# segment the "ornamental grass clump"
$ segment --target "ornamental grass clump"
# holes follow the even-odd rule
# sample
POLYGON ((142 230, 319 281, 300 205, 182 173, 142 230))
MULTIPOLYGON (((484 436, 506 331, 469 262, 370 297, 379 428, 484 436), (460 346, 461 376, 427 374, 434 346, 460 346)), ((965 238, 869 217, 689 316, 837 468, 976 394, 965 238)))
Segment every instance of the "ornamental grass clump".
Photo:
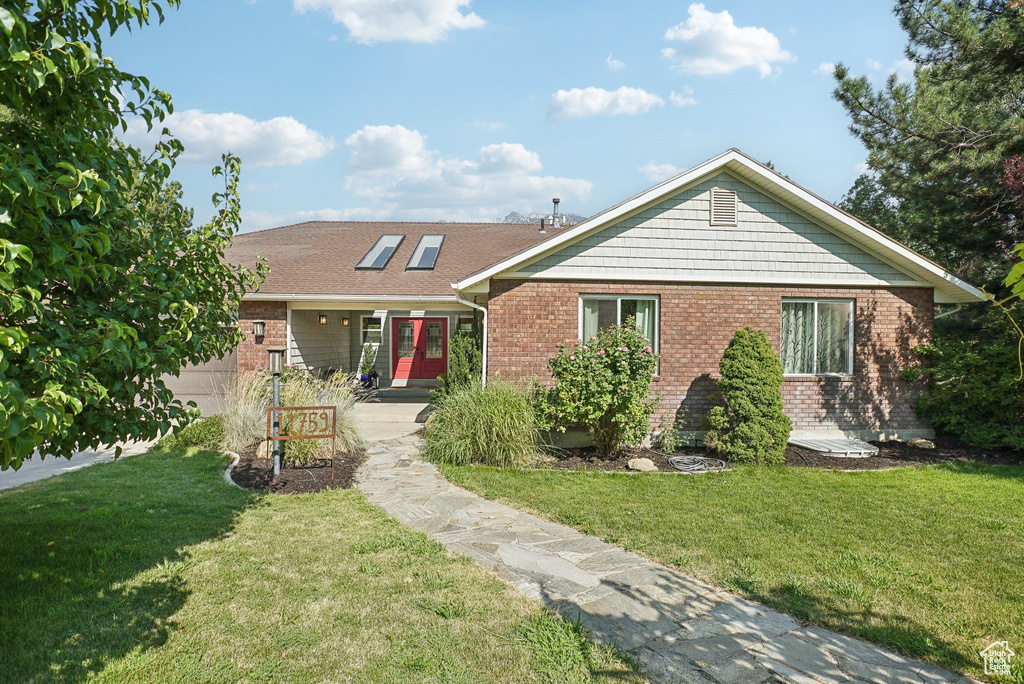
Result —
MULTIPOLYGON (((307 368, 287 367, 281 378, 281 405, 286 406, 334 406, 336 410, 335 443, 338 452, 353 453, 363 448, 364 442, 358 430, 353 408, 357 400, 350 376, 334 374, 324 379, 307 368)), ((266 439, 267 409, 272 405, 272 376, 264 370, 241 373, 223 398, 225 411, 222 418, 224 431, 224 447, 241 452, 266 439)), ((284 442, 286 459, 301 465, 309 464, 321 458, 330 458, 331 439, 291 440, 284 442)))
POLYGON ((498 467, 528 467, 534 465, 542 455, 541 432, 531 397, 525 390, 495 379, 483 387, 479 381, 461 390, 435 396, 433 417, 424 430, 425 443, 424 454, 429 460, 452 465, 483 464, 498 467))
POLYGON ((224 411, 222 417, 224 436, 223 446, 232 451, 241 452, 262 440, 266 432, 266 410, 271 404, 272 397, 270 385, 270 375, 264 371, 246 371, 238 374, 233 381, 227 384, 221 399, 224 411))
POLYGON ((737 331, 726 349, 720 362, 720 377, 717 383, 723 405, 714 407, 708 415, 709 431, 705 438, 705 444, 731 461, 767 465, 784 463, 784 453, 792 423, 783 411, 782 395, 783 371, 780 359, 772 348, 764 331, 746 327, 737 331))
POLYGON ((548 426, 563 432, 568 428, 581 427, 587 429, 599 454, 608 457, 624 447, 639 445, 650 429, 650 420, 659 401, 650 391, 650 384, 657 368, 658 358, 638 327, 631 320, 622 326, 613 325, 581 344, 562 344, 546 365, 555 380, 555 387, 540 394, 540 405, 548 426))
MULTIPOLYGON (((351 454, 364 448, 364 442, 359 432, 354 411, 356 400, 353 381, 347 374, 335 373, 325 378, 306 368, 293 367, 285 370, 282 378, 281 399, 282 406, 335 406, 335 446, 338 452, 351 454)), ((320 459, 331 458, 332 440, 325 439, 291 440, 286 442, 285 452, 287 460, 304 466, 320 459)))

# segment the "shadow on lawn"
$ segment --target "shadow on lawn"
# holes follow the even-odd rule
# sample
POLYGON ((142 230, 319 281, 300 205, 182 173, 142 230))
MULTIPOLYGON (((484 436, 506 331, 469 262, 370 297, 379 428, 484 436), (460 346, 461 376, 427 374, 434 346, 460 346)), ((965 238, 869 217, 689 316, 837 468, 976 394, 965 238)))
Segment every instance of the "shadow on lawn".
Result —
POLYGON ((157 449, 143 455, 92 467, 12 490, 0 496, 0 549, 0 643, 0 681, 78 681, 86 679, 132 651, 160 646, 176 628, 174 615, 184 604, 190 593, 180 573, 190 565, 188 546, 225 536, 241 512, 257 501, 253 495, 225 484, 219 475, 226 457, 210 452, 194 452, 190 455, 157 449))
MULTIPOLYGON (((542 600, 571 620, 578 620, 598 639, 628 652, 679 630, 674 619, 713 614, 722 608, 720 600, 698 591, 678 574, 663 568, 652 568, 637 575, 627 572, 621 581, 607 577, 604 582, 618 591, 621 598, 611 601, 597 601, 580 605, 542 588, 542 600), (658 596, 673 596, 672 602, 658 596)), ((733 582, 750 600, 793 616, 801 624, 811 623, 845 633, 912 658, 928 658, 943 667, 961 671, 978 665, 955 647, 937 636, 928 628, 904 616, 871 614, 851 609, 840 600, 815 594, 789 583, 767 588, 756 582, 733 582)), ((702 663, 717 662, 727 657, 742 657, 728 642, 729 636, 702 638, 695 635, 683 652, 692 662, 677 662, 669 674, 677 676, 688 667, 700 669, 702 663)), ((729 610, 727 621, 733 627, 755 636, 765 623, 746 616, 738 610, 729 610)), ((889 681, 893 674, 879 663, 861 665, 872 672, 872 681, 889 681)), ((647 674, 657 674, 661 664, 656 660, 639 664, 653 669, 647 674)), ((820 658, 817 662, 823 672, 832 669, 829 661, 820 658)), ((898 658, 893 658, 888 666, 903 667, 898 658)), ((770 634, 766 641, 773 642, 777 638, 770 634)))
POLYGON ((961 475, 977 476, 985 478, 993 478, 1017 480, 1024 480, 1024 465, 1014 465, 992 464, 979 461, 955 461, 939 464, 934 467, 938 469, 961 475))
POLYGON ((881 614, 871 609, 850 608, 850 601, 834 596, 813 593, 802 587, 789 582, 763 589, 757 584, 744 588, 744 593, 752 600, 792 615, 799 620, 821 625, 851 635, 913 658, 927 658, 945 667, 961 671, 978 665, 955 646, 939 637, 929 628, 903 615, 891 613, 881 614))

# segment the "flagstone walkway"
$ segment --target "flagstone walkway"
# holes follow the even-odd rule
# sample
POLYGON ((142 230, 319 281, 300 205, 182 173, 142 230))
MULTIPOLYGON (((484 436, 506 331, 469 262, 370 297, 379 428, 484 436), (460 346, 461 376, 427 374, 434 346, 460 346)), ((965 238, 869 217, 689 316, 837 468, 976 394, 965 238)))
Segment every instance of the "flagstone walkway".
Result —
POLYGON ((357 476, 357 485, 370 500, 413 529, 424 531, 449 549, 472 558, 527 595, 540 599, 569 618, 580 617, 595 639, 632 652, 651 681, 731 684, 863 682, 925 684, 944 682, 966 683, 972 680, 824 629, 800 625, 791 617, 734 595, 563 525, 556 524, 485 499, 452 484, 418 456, 421 441, 413 435, 378 442, 369 449, 369 457, 357 476))

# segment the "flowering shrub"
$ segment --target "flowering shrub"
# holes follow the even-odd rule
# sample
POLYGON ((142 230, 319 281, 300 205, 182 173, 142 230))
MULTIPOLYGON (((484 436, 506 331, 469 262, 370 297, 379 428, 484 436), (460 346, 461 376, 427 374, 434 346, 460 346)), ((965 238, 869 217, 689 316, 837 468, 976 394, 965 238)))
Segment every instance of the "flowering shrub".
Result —
POLYGON ((599 453, 608 456, 623 446, 639 444, 650 429, 649 421, 658 403, 656 397, 652 397, 649 388, 658 358, 638 328, 629 322, 621 326, 612 326, 580 344, 561 345, 546 365, 556 383, 553 389, 541 392, 539 404, 547 426, 564 432, 569 427, 583 426, 587 428, 599 453))

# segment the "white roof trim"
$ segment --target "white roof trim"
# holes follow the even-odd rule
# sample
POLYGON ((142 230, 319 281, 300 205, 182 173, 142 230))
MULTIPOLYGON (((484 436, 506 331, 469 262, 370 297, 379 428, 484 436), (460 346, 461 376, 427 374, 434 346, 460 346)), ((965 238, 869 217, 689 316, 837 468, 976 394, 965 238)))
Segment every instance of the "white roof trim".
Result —
POLYGON ((292 300, 311 301, 348 301, 359 302, 418 301, 441 302, 456 302, 456 295, 347 295, 325 294, 283 294, 255 292, 243 295, 243 300, 256 301, 288 301, 292 300))
POLYGON ((815 277, 801 278, 786 274, 780 277, 764 276, 749 276, 741 279, 731 274, 707 274, 654 275, 645 273, 622 273, 611 276, 604 272, 597 271, 593 273, 583 274, 572 272, 561 272, 552 270, 539 275, 531 272, 509 271, 493 276, 493 280, 508 279, 535 279, 554 280, 639 281, 710 283, 717 283, 738 285, 757 284, 832 287, 837 286, 865 288, 903 287, 930 288, 930 284, 920 281, 909 280, 894 282, 856 280, 852 279, 815 277))
MULTIPOLYGON (((873 228, 735 149, 732 149, 574 226, 533 247, 453 284, 454 289, 463 290, 505 271, 558 249, 614 222, 721 169, 732 169, 744 182, 753 183, 778 194, 800 208, 822 214, 826 220, 814 219, 869 252, 892 262, 896 266, 913 271, 936 289, 936 301, 963 303, 989 300, 990 296, 938 265, 873 228)), ((834 285, 843 285, 842 279, 837 279, 834 285)))

